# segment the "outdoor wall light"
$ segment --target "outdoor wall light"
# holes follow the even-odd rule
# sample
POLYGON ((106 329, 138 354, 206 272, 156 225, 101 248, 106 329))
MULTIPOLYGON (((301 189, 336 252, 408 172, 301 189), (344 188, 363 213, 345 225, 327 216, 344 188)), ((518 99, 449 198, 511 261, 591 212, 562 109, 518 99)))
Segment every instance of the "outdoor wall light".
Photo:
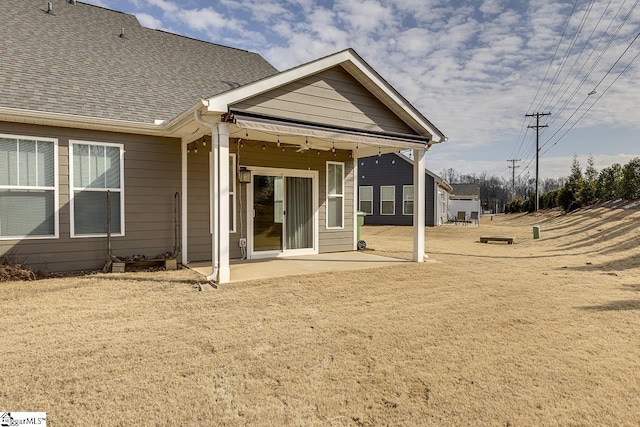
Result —
POLYGON ((238 179, 240 183, 250 183, 251 181, 251 171, 246 168, 247 167, 241 166, 238 171, 238 179))

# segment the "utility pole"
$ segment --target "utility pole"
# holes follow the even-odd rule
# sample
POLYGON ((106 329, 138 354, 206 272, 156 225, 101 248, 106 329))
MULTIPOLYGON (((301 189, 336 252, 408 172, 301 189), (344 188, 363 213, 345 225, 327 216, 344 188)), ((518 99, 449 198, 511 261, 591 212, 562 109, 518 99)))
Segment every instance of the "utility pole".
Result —
POLYGON ((535 205, 535 211, 538 211, 539 207, 539 150, 540 152, 539 143, 539 129, 542 128, 548 127, 548 125, 540 125, 539 122, 541 116, 546 116, 552 114, 550 112, 546 113, 542 113, 526 114, 526 117, 536 117, 536 125, 529 125, 528 128, 536 128, 536 179, 535 198, 536 196, 535 205))
POLYGON ((510 159, 506 161, 513 163, 511 164, 513 165, 508 167, 512 169, 512 194, 511 201, 513 202, 515 194, 515 169, 519 167, 514 164, 519 161, 520 163, 521 159, 510 159))

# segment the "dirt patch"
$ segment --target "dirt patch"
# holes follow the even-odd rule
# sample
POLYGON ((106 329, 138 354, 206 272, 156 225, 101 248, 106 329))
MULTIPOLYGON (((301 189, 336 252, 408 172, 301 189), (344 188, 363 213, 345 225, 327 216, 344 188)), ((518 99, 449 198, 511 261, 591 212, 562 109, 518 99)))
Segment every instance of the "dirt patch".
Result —
MULTIPOLYGON (((26 286, 17 282, 4 283, 0 290, 4 304, 0 324, 3 334, 0 399, 3 409, 44 411, 55 424, 120 425, 132 422, 163 425, 177 418, 185 425, 307 425, 311 426, 406 425, 635 425, 640 411, 640 379, 637 374, 640 357, 640 215, 638 211, 600 207, 564 215, 559 212, 483 217, 480 227, 450 225, 427 229, 425 242, 430 261, 355 271, 332 272, 234 283, 209 292, 198 292, 196 284, 201 278, 189 271, 129 273, 43 280, 26 286), (480 235, 515 235, 516 244, 479 244, 480 235), (533 239, 532 225, 541 227, 541 239, 533 239)), ((364 227, 363 236, 372 252, 410 259, 412 251, 411 227, 364 227)))

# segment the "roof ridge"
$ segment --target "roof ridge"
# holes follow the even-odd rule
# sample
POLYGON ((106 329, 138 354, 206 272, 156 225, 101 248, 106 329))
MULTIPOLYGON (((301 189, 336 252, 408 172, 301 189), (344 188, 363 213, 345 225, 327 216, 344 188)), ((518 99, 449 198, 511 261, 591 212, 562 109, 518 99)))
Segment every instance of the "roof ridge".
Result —
MULTIPOLYGON (((259 53, 252 51, 231 46, 229 46, 207 40, 203 40, 181 34, 175 33, 165 30, 146 27, 142 25, 138 22, 143 30, 156 31, 162 33, 187 39, 211 45, 230 49, 255 55, 259 55, 259 53)), ((134 14, 133 17, 137 18, 134 14)))

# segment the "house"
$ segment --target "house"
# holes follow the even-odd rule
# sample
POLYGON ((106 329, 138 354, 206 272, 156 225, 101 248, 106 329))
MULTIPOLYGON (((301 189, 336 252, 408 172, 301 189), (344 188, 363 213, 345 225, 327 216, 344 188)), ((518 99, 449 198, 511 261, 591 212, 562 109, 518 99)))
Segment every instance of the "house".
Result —
MULTIPOLYGON (((100 268, 109 255, 170 254, 183 264, 195 261, 212 261, 209 279, 223 283, 230 280, 229 260, 356 250, 355 220, 359 158, 401 150, 414 150, 415 201, 424 201, 424 152, 434 144, 444 141, 445 136, 350 48, 282 72, 254 53, 142 27, 134 16, 79 2, 29 0, 7 3, 0 18, 4 51, 0 74, 0 256, 10 254, 36 269, 51 271, 100 268)), ((424 228, 420 220, 414 228, 414 260, 423 261, 424 228)), ((413 215, 425 216, 421 207, 413 215)))
POLYGON ((465 219, 470 219, 472 215, 472 212, 476 212, 478 216, 481 212, 480 187, 478 184, 469 183, 467 184, 452 184, 452 189, 450 195, 449 214, 451 218, 456 218, 459 212, 465 212, 465 219))
MULTIPOLYGON (((370 225, 413 225, 413 161, 402 153, 395 152, 358 159, 358 190, 359 210, 366 213, 365 224, 370 225)), ((425 168, 425 226, 438 226, 447 221, 450 185, 441 178, 425 168)))

